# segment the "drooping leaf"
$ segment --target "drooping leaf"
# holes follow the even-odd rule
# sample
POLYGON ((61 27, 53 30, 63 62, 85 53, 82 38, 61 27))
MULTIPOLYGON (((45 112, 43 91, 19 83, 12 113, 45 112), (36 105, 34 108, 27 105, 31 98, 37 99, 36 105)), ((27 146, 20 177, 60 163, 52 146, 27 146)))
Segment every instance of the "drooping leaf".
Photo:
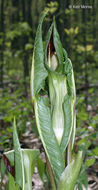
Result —
POLYGON ((45 150, 48 158, 50 162, 51 166, 52 167, 56 182, 58 184, 62 171, 63 173, 64 168, 62 155, 60 151, 60 149, 53 131, 51 121, 51 112, 49 106, 49 102, 48 98, 44 97, 37 97, 35 100, 35 112, 37 125, 40 136, 45 150))
POLYGON ((39 92, 43 85, 43 83, 48 74, 46 68, 45 70, 44 61, 44 52, 43 48, 42 35, 42 25, 45 15, 46 17, 47 12, 44 14, 43 14, 40 20, 37 31, 35 41, 33 56, 32 64, 31 77, 31 94, 33 99, 35 95, 39 92))
POLYGON ((74 187, 76 183, 77 178, 79 174, 80 169, 82 164, 82 153, 83 152, 79 151, 76 157, 76 158, 73 159, 71 163, 67 166, 61 176, 60 181, 58 186, 58 190, 74 190, 74 187))

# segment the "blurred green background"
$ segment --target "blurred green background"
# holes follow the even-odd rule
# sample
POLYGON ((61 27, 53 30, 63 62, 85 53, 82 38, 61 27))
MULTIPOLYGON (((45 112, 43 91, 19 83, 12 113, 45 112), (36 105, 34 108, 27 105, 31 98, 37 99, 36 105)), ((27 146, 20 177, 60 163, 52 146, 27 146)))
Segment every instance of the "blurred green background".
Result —
POLYGON ((98 115, 97 110, 97 104, 98 96, 97 94, 98 82, 97 78, 98 74, 98 32, 97 28, 98 24, 98 0, 59 0, 55 1, 45 0, 0 0, 0 149, 1 153, 5 150, 12 149, 12 126, 13 118, 15 115, 17 122, 18 129, 20 140, 23 133, 27 131, 27 130, 31 130, 37 134, 33 113, 32 105, 30 97, 30 74, 32 59, 32 55, 36 31, 40 17, 41 13, 48 8, 49 10, 49 14, 46 19, 43 26, 43 40, 45 40, 45 35, 51 23, 53 16, 55 15, 57 26, 63 46, 66 50, 69 56, 72 61, 75 75, 77 95, 77 101, 76 105, 77 119, 76 143, 80 149, 84 150, 86 157, 87 161, 86 163, 88 167, 94 164, 98 157, 98 149, 96 146, 98 141, 96 141, 98 135, 97 132, 98 115), (84 7, 80 5, 89 6, 82 8, 84 7))

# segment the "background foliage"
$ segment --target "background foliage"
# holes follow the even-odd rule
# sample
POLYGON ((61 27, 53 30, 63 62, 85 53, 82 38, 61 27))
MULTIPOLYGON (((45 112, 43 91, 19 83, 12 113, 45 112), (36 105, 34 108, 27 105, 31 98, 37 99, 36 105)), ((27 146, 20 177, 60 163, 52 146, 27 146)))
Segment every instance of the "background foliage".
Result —
MULTIPOLYGON (((0 149, 1 155, 4 150, 8 150, 12 148, 12 125, 13 117, 15 116, 17 120, 18 132, 21 140, 22 133, 28 130, 30 130, 38 135, 35 124, 31 101, 30 98, 30 88, 29 84, 30 78, 30 73, 32 58, 32 54, 34 42, 35 35, 41 12, 44 10, 49 9, 49 15, 47 18, 43 27, 43 39, 48 28, 52 20, 53 15, 55 15, 57 24, 58 31, 59 31, 62 43, 72 61, 74 69, 75 75, 77 94, 77 103, 76 107, 77 115, 77 123, 76 146, 76 150, 77 148, 84 150, 85 158, 85 168, 89 168, 93 163, 96 168, 96 163, 98 156, 98 148, 96 148, 97 141, 96 140, 98 135, 97 130, 98 115, 97 110, 97 91, 98 85, 97 81, 98 71, 98 67, 97 63, 98 59, 98 41, 97 34, 98 12, 97 10, 98 2, 97 0, 59 0, 55 1, 45 0, 0 0, 0 149), (81 8, 81 5, 87 5, 92 8, 81 8), (77 5, 80 5, 80 8, 76 8, 77 5)), ((83 173, 81 173, 78 185, 82 186, 81 185, 81 180, 83 183, 83 173)), ((40 159, 38 162, 40 163, 40 159)), ((84 170, 80 171, 84 172, 84 170)))

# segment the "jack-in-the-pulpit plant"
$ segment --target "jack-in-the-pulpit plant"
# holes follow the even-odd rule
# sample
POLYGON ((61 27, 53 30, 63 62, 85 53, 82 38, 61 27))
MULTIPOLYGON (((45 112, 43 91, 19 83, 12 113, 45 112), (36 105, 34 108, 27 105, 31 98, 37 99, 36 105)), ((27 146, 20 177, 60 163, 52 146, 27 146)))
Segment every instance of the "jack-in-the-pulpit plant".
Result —
POLYGON ((46 153, 52 189, 55 190, 73 190, 81 167, 82 161, 82 153, 83 152, 79 151, 76 156, 73 152, 73 147, 75 136, 76 121, 75 106, 76 97, 74 75, 71 61, 70 61, 65 50, 62 46, 58 32, 56 28, 55 18, 46 36, 45 45, 43 47, 42 34, 42 27, 43 21, 47 13, 42 15, 39 23, 36 35, 33 55, 31 77, 31 92, 32 100, 34 104, 35 115, 38 131, 46 153))

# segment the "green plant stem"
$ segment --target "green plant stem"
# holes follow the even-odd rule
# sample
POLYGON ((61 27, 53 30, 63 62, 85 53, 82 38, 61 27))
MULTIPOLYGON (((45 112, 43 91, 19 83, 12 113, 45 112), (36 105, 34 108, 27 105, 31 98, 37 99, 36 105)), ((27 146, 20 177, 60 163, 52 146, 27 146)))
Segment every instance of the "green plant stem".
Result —
POLYGON ((64 165, 64 169, 66 165, 66 152, 64 152, 62 156, 63 157, 64 165))
POLYGON ((67 149, 67 165, 71 163, 72 157, 72 133, 70 139, 67 149))
POLYGON ((50 163, 46 155, 46 161, 47 165, 50 178, 51 188, 52 190, 56 190, 56 185, 53 173, 50 163))

